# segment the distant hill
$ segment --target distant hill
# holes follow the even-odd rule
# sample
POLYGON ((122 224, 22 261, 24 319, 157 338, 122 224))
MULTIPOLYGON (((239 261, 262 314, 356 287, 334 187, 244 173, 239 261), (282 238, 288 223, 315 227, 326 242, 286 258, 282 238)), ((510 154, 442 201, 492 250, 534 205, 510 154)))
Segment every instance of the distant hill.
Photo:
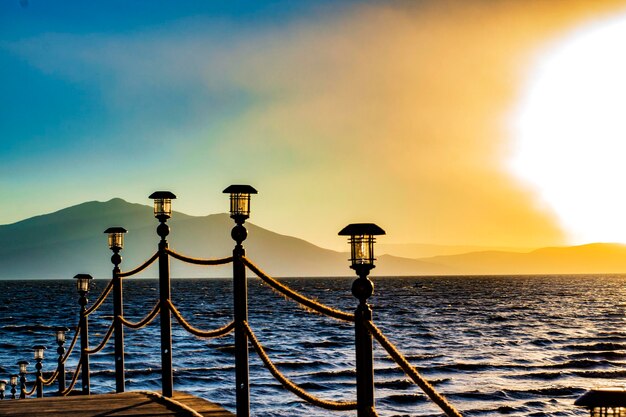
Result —
MULTIPOLYGON (((0 279, 61 278, 73 277, 77 273, 89 273, 98 278, 108 278, 111 273, 110 253, 103 230, 111 226, 122 226, 128 230, 123 251, 122 271, 136 267, 155 252, 159 238, 156 233, 157 222, 150 206, 129 203, 121 199, 113 199, 106 202, 88 202, 45 215, 38 216, 0 227, 0 279)), ((277 276, 352 276, 348 261, 348 254, 324 249, 298 238, 278 234, 247 222, 248 238, 244 243, 249 257, 268 273, 277 276)), ((199 217, 174 212, 170 220, 171 232, 168 240, 172 249, 189 256, 210 258, 230 256, 234 243, 229 235, 234 224, 227 214, 217 214, 199 217)), ((378 263, 380 274, 392 275, 436 274, 447 268, 416 260, 383 256, 378 263)), ((201 267, 183 264, 176 260, 172 260, 172 277, 186 277, 231 276, 230 266, 220 267, 201 267)), ((141 274, 145 277, 157 277, 156 267, 151 267, 141 274)))
POLYGON ((610 243, 594 243, 585 245, 566 247, 552 247, 539 249, 525 253, 518 253, 499 251, 485 251, 447 256, 439 256, 420 259, 435 264, 444 265, 456 274, 561 274, 626 273, 626 245, 610 243))
MULTIPOLYGON (((104 230, 111 226, 123 226, 128 230, 123 255, 122 270, 129 270, 139 265, 156 251, 159 238, 156 233, 157 220, 153 217, 152 206, 129 203, 119 198, 104 202, 87 202, 52 213, 31 218, 12 224, 0 226, 0 279, 70 278, 79 273, 89 273, 98 278, 110 278, 112 266, 104 230)), ((491 250, 413 259, 380 254, 373 275, 386 276, 419 275, 476 275, 626 273, 626 245, 597 243, 579 246, 544 248, 522 253, 518 252, 491 250)), ((248 256, 264 270, 274 276, 354 276, 349 268, 348 254, 321 248, 295 237, 278 234, 247 222, 248 238, 244 243, 248 256)), ((175 211, 170 222, 171 232, 168 238, 171 249, 192 257, 215 258, 230 255, 234 244, 230 236, 233 223, 227 214, 216 214, 205 216, 191 216, 175 211)), ((172 258, 172 277, 225 277, 231 275, 231 265, 220 267, 202 267, 184 264, 172 258)), ((142 277, 157 277, 156 265, 142 273, 142 277)), ((381 245, 376 252, 382 254, 385 248, 381 245)), ((461 250, 460 246, 448 250, 461 250)))

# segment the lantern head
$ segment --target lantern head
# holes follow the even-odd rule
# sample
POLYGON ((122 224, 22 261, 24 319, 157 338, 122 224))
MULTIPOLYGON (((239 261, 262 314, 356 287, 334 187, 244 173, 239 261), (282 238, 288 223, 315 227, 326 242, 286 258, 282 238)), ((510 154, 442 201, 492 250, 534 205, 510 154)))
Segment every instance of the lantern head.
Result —
POLYGON ((91 275, 87 274, 78 274, 73 278, 76 279, 76 288, 79 294, 85 294, 89 292, 90 287, 90 283, 93 278, 91 275))
POLYGON ((56 339, 57 343, 62 344, 66 341, 66 332, 70 330, 69 328, 65 327, 59 327, 55 328, 56 339))
POLYGON ((5 380, 0 380, 0 392, 2 392, 6 390, 7 381, 5 380))
POLYGON ((340 231, 338 235, 343 235, 350 236, 349 241, 351 248, 351 256, 350 260, 352 263, 351 268, 356 270, 359 269, 370 269, 374 268, 374 246, 375 240, 374 236, 379 235, 384 235, 385 231, 378 226, 372 223, 359 223, 355 224, 350 224, 340 231))
POLYGON ((121 227, 111 227, 103 232, 108 234, 108 244, 110 249, 123 249, 124 243, 124 236, 127 232, 127 230, 121 227))
POLYGON ((37 361, 39 361, 43 360, 44 356, 44 352, 47 348, 45 346, 41 345, 37 345, 33 346, 34 355, 34 359, 37 361))
POLYGON ((249 185, 231 185, 224 190, 223 193, 230 193, 230 217, 234 219, 238 223, 242 223, 250 216, 250 194, 257 194, 257 190, 249 185))
POLYGON ((149 198, 154 200, 154 215, 157 219, 161 220, 165 220, 171 217, 172 210, 171 205, 171 200, 177 198, 172 192, 166 191, 156 191, 149 196, 149 198))
POLYGON ((10 377, 10 385, 14 387, 17 386, 18 382, 18 375, 14 374, 13 373, 10 377))
POLYGON ((19 367, 19 373, 22 374, 26 374, 27 372, 27 367, 29 364, 29 362, 27 361, 21 360, 23 361, 18 361, 17 364, 19 367))

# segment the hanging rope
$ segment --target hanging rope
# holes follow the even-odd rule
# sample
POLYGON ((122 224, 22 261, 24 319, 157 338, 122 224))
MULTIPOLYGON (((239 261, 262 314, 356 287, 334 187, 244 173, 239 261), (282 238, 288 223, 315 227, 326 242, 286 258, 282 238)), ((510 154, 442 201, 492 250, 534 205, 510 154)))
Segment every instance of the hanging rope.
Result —
POLYGON ((131 322, 125 319, 124 317, 120 316, 119 319, 121 323, 130 328, 135 329, 139 329, 144 327, 148 325, 156 316, 160 310, 160 302, 157 302, 152 310, 145 318, 138 322, 131 322))
POLYGON ((258 355, 273 376, 288 390, 302 399, 312 404, 322 408, 333 410, 354 410, 358 407, 356 402, 343 402, 323 400, 308 393, 286 378, 275 366, 268 357, 263 348, 256 338, 252 330, 245 320, 243 323, 244 328, 258 355))
POLYGON ((428 396, 435 403, 450 417, 463 417, 442 395, 438 393, 430 383, 420 375, 417 371, 385 336, 375 324, 368 320, 364 322, 373 336, 389 354, 401 368, 428 396))
POLYGON ((130 271, 126 272, 121 272, 117 274, 120 277, 126 277, 134 275, 140 272, 149 266, 158 258, 160 252, 156 252, 154 255, 143 264, 136 268, 130 271))
POLYGON ((291 289, 268 275, 255 265, 246 257, 242 257, 243 263, 253 272, 273 289, 299 303, 307 308, 324 315, 343 321, 354 322, 354 315, 325 305, 317 301, 307 297, 291 289))
POLYGON ((26 397, 28 397, 32 395, 36 390, 37 385, 36 382, 35 382, 30 390, 25 390, 24 393, 26 397))
POLYGON ((101 342, 96 348, 91 349, 87 349, 86 348, 85 353, 89 355, 99 353, 105 346, 110 339, 113 333, 114 329, 114 320, 109 327, 109 328, 106 333, 101 342))
POLYGON ((170 310, 180 325, 193 335, 202 338, 212 338, 221 337, 229 333, 234 329, 235 325, 234 321, 232 321, 228 324, 220 328, 214 330, 206 331, 198 329, 189 324, 184 318, 179 311, 173 304, 171 300, 167 300, 168 306, 170 310))
POLYGON ((153 397, 160 401, 165 402, 183 411, 185 416, 194 417, 203 417, 203 415, 194 410, 190 407, 180 402, 168 397, 166 397, 161 394, 157 392, 149 391, 134 391, 132 392, 144 394, 149 397, 153 397))
POLYGON ((110 280, 107 286, 100 295, 99 297, 96 301, 90 308, 85 311, 85 315, 88 316, 93 312, 97 310, 105 300, 111 291, 113 287, 113 280, 110 280))
POLYGON ((371 407, 368 411, 369 417, 379 417, 379 416, 377 412, 374 407, 371 407))
POLYGON ((174 251, 170 249, 166 249, 166 253, 177 259, 187 263, 195 264, 200 265, 220 265, 229 263, 233 262, 233 257, 229 257, 216 259, 207 259, 193 258, 185 256, 174 251))
POLYGON ((81 358, 78 363, 75 371, 70 384, 66 389, 61 392, 60 393, 61 396, 67 396, 73 389, 77 381, 80 370, 82 366, 82 358, 81 358))
POLYGON ((59 372, 58 368, 57 368, 50 377, 49 379, 45 379, 41 376, 37 376, 39 377, 37 379, 43 383, 43 385, 48 386, 52 384, 56 379, 59 374, 59 372))
POLYGON ((78 339, 80 327, 80 322, 76 327, 75 333, 71 343, 69 347, 61 361, 61 363, 65 363, 72 352, 78 339))

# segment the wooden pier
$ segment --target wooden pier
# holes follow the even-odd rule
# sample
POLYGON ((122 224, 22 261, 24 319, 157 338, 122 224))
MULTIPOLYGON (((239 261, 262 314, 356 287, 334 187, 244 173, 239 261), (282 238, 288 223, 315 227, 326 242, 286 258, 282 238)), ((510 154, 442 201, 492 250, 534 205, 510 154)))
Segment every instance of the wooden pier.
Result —
POLYGON ((63 397, 46 397, 42 398, 4 401, 0 401, 0 416, 25 417, 64 417, 68 416, 77 417, 138 417, 142 416, 175 417, 233 417, 234 415, 217 405, 205 400, 186 393, 175 391, 172 399, 164 397, 159 393, 147 391, 139 391, 114 394, 88 395, 79 395, 63 397))

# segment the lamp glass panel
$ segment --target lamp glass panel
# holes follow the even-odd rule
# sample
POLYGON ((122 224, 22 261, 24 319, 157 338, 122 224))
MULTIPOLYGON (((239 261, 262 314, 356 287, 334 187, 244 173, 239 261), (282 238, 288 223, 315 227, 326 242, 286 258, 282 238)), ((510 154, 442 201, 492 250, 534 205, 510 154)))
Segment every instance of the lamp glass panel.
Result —
POLYGON ((77 284, 77 290, 80 292, 87 292, 89 291, 89 287, 90 281, 89 279, 82 278, 78 278, 77 281, 76 286, 77 284))
POLYGON ((38 348, 34 349, 34 359, 37 360, 43 360, 44 356, 44 349, 42 348, 38 348))
POLYGON ((231 215, 238 215, 249 216, 249 208, 250 194, 246 193, 232 193, 230 201, 230 207, 231 215))
POLYGON ((123 248, 124 240, 124 234, 122 233, 109 233, 108 239, 108 243, 110 248, 118 247, 119 248, 123 248))
POLYGON ((373 253, 373 249, 374 237, 371 235, 356 235, 352 237, 350 242, 351 244, 352 260, 354 264, 373 264, 374 258, 373 253))
POLYGON ((15 386, 17 385, 18 381, 18 376, 16 375, 12 375, 10 378, 10 385, 15 386))
POLYGON ((0 382, 0 391, 5 391, 6 387, 6 381, 2 380, 0 382))
POLYGON ((63 330, 57 330, 56 333, 56 341, 60 343, 64 343, 66 339, 65 331, 63 330))
POLYGON ((19 369, 20 373, 24 374, 27 373, 27 363, 20 363, 19 365, 19 369))
POLYGON ((170 216, 171 214, 171 199, 159 198, 154 200, 154 215, 157 216, 163 215, 170 216))

